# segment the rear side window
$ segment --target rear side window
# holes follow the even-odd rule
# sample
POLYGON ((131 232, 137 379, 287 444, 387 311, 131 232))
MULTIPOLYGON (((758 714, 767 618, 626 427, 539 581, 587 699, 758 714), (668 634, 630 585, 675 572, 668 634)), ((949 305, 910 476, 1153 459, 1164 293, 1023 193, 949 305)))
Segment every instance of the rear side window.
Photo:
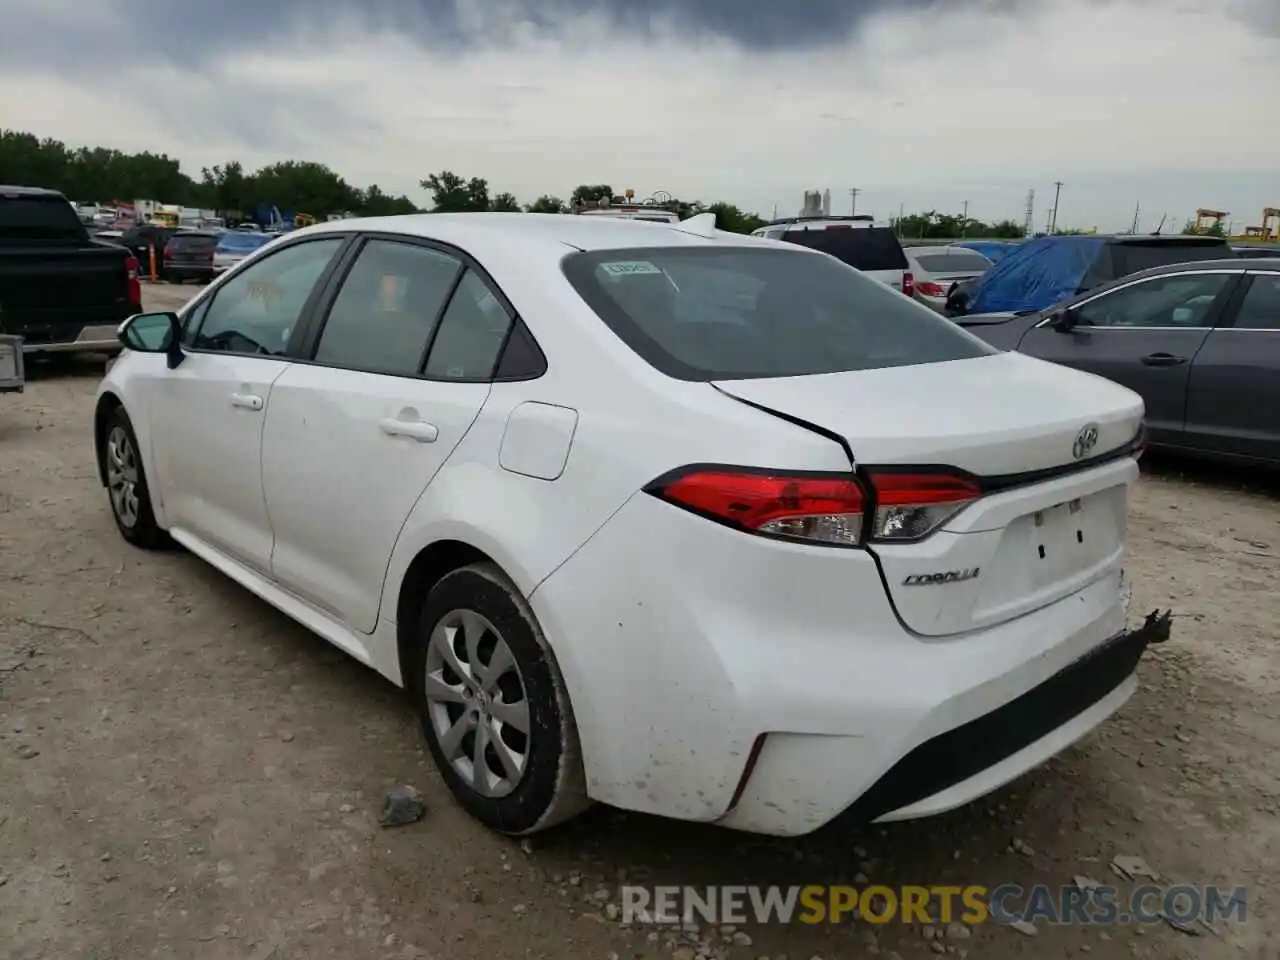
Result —
POLYGON ((838 225, 822 229, 788 230, 783 234, 782 240, 825 252, 860 271, 895 271, 909 269, 906 256, 896 235, 888 228, 842 226, 838 225))
POLYGON ((567 280, 616 335, 655 368, 676 379, 698 381, 797 376, 912 365, 980 357, 998 352, 941 316, 835 260, 799 250, 716 247, 639 248, 571 254, 562 263, 567 280))
POLYGON ((171 241, 175 249, 192 252, 212 249, 217 245, 217 238, 205 235, 175 235, 171 241))
POLYGON ((251 252, 266 244, 271 238, 264 235, 246 233, 228 232, 217 241, 217 251, 224 252, 246 253, 251 252))
POLYGON ((1272 274, 1258 274, 1253 277, 1247 293, 1240 307, 1234 326, 1241 329, 1280 330, 1280 275, 1272 274))
POLYGON ((0 237, 40 239, 72 239, 85 237, 86 230, 74 208, 66 199, 54 196, 44 197, 17 196, 0 194, 0 237))
POLYGON ((1112 260, 1116 270, 1115 277, 1122 277, 1154 267, 1186 262, 1222 259, 1228 259, 1233 255, 1225 241, 1206 239, 1201 241, 1150 242, 1121 242, 1112 245, 1112 260))
POLYGON ((425 370, 426 375, 433 378, 456 380, 486 380, 492 377, 512 322, 509 314, 478 274, 469 269, 464 275, 442 318, 430 351, 425 370))
POLYGON ((916 259, 922 269, 932 273, 965 272, 982 272, 991 267, 993 263, 979 253, 953 253, 949 254, 919 255, 916 259))

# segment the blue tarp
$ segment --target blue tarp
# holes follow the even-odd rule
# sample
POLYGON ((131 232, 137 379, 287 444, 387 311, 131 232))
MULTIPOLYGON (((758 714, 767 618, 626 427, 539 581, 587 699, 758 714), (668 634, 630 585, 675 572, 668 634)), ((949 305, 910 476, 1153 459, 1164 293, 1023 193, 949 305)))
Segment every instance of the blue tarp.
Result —
POLYGON ((1104 240, 1097 237, 1072 236, 1068 237, 1044 237, 1023 243, 981 277, 968 304, 967 313, 1041 310, 1077 293, 1084 279, 1100 254, 1104 240))
POLYGON ((992 240, 975 240, 969 241, 965 240, 955 242, 951 245, 973 250, 981 254, 994 263, 998 263, 1016 249, 1019 244, 1015 242, 992 240))

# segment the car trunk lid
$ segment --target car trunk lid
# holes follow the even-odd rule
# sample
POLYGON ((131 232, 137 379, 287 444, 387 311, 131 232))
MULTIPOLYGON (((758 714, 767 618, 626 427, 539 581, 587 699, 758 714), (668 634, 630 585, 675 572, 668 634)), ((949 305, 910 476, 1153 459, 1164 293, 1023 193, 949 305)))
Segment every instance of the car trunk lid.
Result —
POLYGON ((717 389, 748 403, 843 439, 864 479, 880 470, 933 475, 951 473, 974 479, 982 493, 920 541, 873 543, 891 599, 906 626, 920 635, 942 637, 997 624, 1051 603, 1117 571, 1124 552, 1128 492, 1137 475, 1136 464, 1125 453, 1141 431, 1142 399, 1118 385, 1012 352, 977 359, 815 376, 716 382, 717 389))

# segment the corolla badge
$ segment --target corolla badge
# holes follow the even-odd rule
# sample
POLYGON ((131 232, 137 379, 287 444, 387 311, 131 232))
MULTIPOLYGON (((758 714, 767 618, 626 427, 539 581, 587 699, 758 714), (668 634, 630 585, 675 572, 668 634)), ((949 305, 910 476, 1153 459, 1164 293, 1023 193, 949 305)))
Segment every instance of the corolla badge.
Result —
POLYGON ((1098 441, 1098 425, 1093 422, 1083 427, 1076 436, 1072 449, 1073 458, 1077 460, 1083 459, 1093 451, 1098 441))

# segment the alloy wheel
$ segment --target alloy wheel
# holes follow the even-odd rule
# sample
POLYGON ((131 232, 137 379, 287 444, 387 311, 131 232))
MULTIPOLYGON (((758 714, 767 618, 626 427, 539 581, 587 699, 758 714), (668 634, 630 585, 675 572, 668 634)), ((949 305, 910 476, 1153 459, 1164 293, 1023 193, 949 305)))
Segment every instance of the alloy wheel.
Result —
POLYGON ((449 612, 433 627, 427 649, 425 668, 425 694, 429 722, 444 757, 464 783, 482 797, 497 798, 510 794, 520 784, 528 764, 530 739, 530 713, 525 683, 510 647, 490 621, 473 610, 460 609, 449 612))
POLYGON ((124 527, 132 528, 137 524, 139 516, 138 486, 139 474, 137 454, 127 431, 118 425, 112 428, 107 441, 107 474, 108 488, 113 509, 117 518, 124 527))

